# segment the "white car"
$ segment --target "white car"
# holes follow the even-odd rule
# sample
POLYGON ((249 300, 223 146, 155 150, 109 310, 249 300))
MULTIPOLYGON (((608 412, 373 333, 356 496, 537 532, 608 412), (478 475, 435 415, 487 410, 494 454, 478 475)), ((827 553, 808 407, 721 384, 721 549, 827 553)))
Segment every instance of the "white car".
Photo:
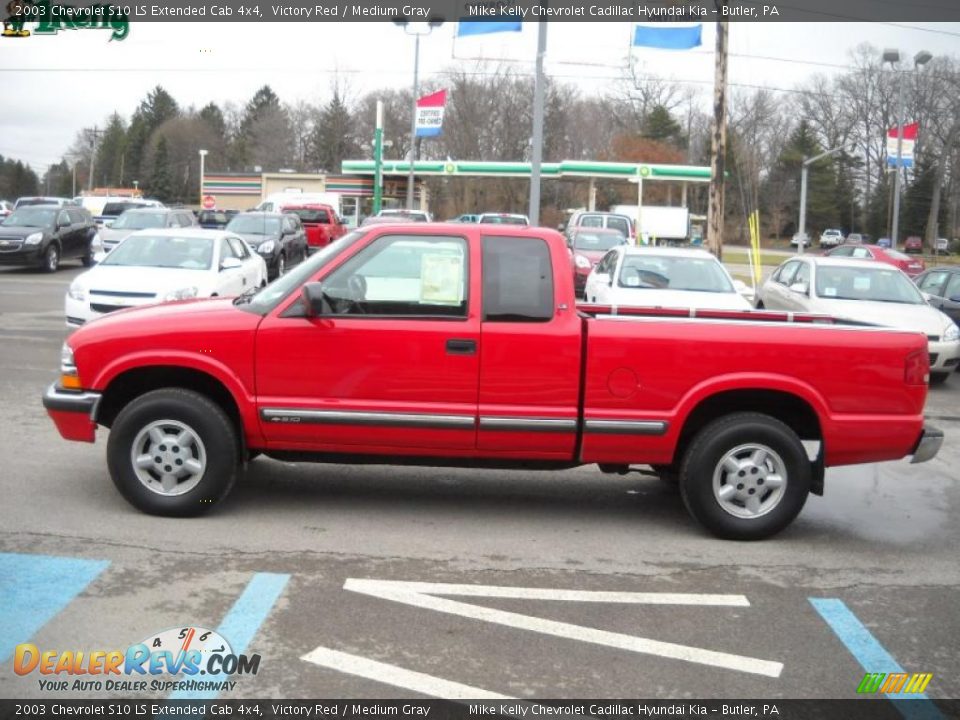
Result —
POLYGON ((821 247, 834 247, 844 243, 844 236, 841 230, 837 229, 825 229, 820 236, 819 243, 821 247))
POLYGON ((530 225, 529 219, 526 215, 509 213, 482 213, 479 217, 477 222, 481 224, 500 224, 526 226, 530 225))
POLYGON ((229 232, 196 228, 141 230, 130 235, 90 270, 78 276, 69 287, 64 301, 67 327, 77 327, 106 313, 130 307, 199 297, 234 296, 266 285, 267 271, 265 261, 241 238, 229 232))
POLYGON ((611 249, 594 268, 586 281, 585 296, 588 302, 606 305, 616 305, 731 310, 751 310, 753 305, 743 296, 749 292, 745 284, 733 280, 721 263, 710 253, 701 249, 657 247, 637 247, 624 245, 611 249))
POLYGON ((896 267, 869 260, 808 256, 793 258, 782 264, 760 288, 757 308, 824 314, 865 323, 924 333, 928 340, 932 383, 944 382, 960 363, 960 330, 950 317, 929 305, 909 277, 896 267))
POLYGON ((395 218, 401 222, 431 222, 432 218, 431 214, 425 211, 419 210, 397 209, 383 209, 378 213, 377 217, 395 218))

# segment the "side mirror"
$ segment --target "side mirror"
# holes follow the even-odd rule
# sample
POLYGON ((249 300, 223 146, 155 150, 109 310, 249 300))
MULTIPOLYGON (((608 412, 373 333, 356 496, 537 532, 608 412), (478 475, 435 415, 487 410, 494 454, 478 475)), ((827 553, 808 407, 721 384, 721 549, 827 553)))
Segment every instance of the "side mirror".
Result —
POLYGON ((232 257, 227 257, 222 260, 220 266, 220 271, 230 270, 235 269, 242 267, 243 262, 239 259, 231 256, 232 257))
POLYGON ((325 293, 321 282, 311 282, 304 285, 301 290, 301 297, 303 302, 305 315, 308 317, 315 317, 332 313, 332 309, 325 293))
POLYGON ((809 291, 809 287, 807 283, 802 282, 798 282, 789 286, 790 291, 805 295, 808 295, 809 291))

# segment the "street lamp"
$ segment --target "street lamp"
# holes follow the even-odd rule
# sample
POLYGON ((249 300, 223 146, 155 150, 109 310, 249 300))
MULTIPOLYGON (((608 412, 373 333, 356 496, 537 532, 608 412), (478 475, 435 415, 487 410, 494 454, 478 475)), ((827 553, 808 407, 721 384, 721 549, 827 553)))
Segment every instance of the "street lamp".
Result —
POLYGON ((799 226, 797 235, 798 243, 798 254, 803 254, 806 241, 806 215, 808 176, 808 169, 811 164, 821 159, 846 149, 845 147, 839 146, 819 154, 811 158, 804 158, 802 161, 801 176, 801 189, 799 215, 799 226))
MULTIPOLYGON (((895 169, 894 202, 892 225, 890 232, 891 244, 896 249, 898 241, 902 158, 902 149, 904 122, 903 77, 902 72, 898 77, 898 107, 897 130, 897 145, 895 169)), ((900 61, 901 57, 899 49, 885 49, 882 55, 882 62, 891 64, 891 70, 896 72, 896 66, 900 61)), ((924 49, 914 55, 914 67, 915 71, 930 61, 933 55, 924 49)))
POLYGON ((199 149, 200 163, 200 184, 199 191, 201 208, 203 206, 204 194, 204 171, 205 157, 208 153, 208 151, 204 149, 199 149))
POLYGON ((407 192, 407 209, 413 209, 414 203, 414 184, 415 176, 414 169, 416 130, 416 114, 419 78, 419 57, 420 37, 430 34, 433 29, 442 25, 444 20, 435 19, 425 23, 412 23, 404 18, 393 19, 394 24, 403 28, 406 33, 415 37, 415 54, 413 86, 412 109, 408 183, 407 192))

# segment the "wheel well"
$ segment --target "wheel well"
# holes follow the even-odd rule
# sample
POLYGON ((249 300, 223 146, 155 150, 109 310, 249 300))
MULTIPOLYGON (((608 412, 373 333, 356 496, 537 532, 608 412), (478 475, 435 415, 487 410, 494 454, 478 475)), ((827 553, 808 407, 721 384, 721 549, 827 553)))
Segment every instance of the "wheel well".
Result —
POLYGON ((718 393, 704 400, 690 413, 684 425, 679 438, 673 462, 678 463, 690 442, 702 428, 717 418, 736 412, 755 412, 765 414, 778 419, 792 429, 801 440, 822 440, 822 434, 817 414, 807 402, 799 397, 786 392, 766 390, 735 390, 718 393))
POLYGON ((219 380, 204 372, 195 369, 172 366, 156 366, 129 370, 114 378, 105 391, 98 407, 96 421, 100 424, 110 428, 121 410, 135 398, 153 390, 176 387, 192 390, 209 398, 224 410, 233 424, 242 444, 244 435, 238 407, 231 393, 219 380))

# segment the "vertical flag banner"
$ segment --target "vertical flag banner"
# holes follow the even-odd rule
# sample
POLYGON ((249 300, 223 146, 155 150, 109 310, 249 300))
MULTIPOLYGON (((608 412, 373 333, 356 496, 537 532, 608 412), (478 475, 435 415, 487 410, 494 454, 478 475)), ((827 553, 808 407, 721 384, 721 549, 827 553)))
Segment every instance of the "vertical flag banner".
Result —
POLYGON ((691 24, 677 23, 656 23, 652 24, 635 24, 632 46, 652 47, 660 49, 681 50, 697 47, 702 44, 702 23, 691 24))
POLYGON ((442 133, 442 125, 445 106, 446 90, 442 90, 418 99, 416 105, 416 137, 436 137, 442 133))
MULTIPOLYGON (((900 167, 912 168, 914 164, 914 149, 918 135, 919 126, 918 122, 903 125, 903 130, 900 167)), ((887 137, 887 166, 897 166, 898 127, 894 127, 888 130, 887 137)))
POLYGON ((522 30, 521 24, 520 20, 500 22, 462 20, 458 23, 457 36, 462 37, 501 32, 518 32, 522 30))

